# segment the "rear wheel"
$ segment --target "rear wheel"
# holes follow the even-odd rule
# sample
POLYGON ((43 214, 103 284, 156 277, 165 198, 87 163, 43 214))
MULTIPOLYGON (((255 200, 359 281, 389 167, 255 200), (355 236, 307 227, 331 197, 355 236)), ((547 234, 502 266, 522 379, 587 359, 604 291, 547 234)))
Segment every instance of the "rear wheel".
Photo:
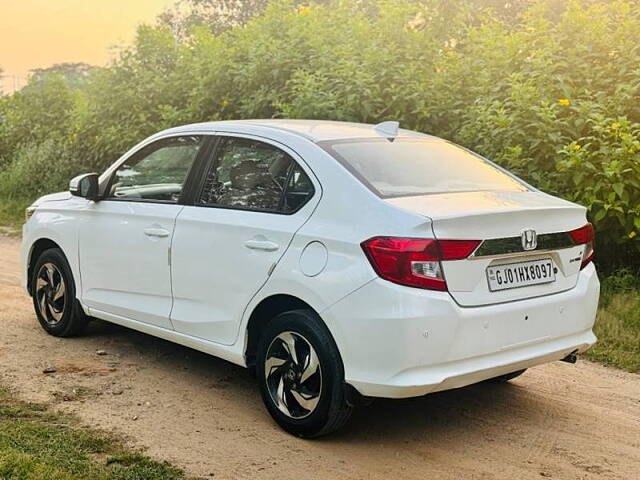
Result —
POLYGON ((490 380, 487 381, 500 383, 509 381, 523 374, 527 369, 524 369, 516 371, 489 379, 490 380))
POLYGON ((315 313, 309 310, 295 310, 278 315, 267 327, 259 342, 257 360, 257 371, 262 397, 268 411, 279 425, 288 432, 301 437, 316 437, 330 433, 341 427, 350 417, 352 410, 345 397, 344 374, 342 363, 336 346, 331 336, 322 322, 315 313))
POLYGON ((61 250, 54 248, 44 251, 36 261, 33 270, 31 281, 31 289, 34 306, 38 320, 45 331, 53 336, 64 337, 72 336, 81 332, 88 322, 88 319, 77 302, 76 298, 75 285, 69 264, 61 250))

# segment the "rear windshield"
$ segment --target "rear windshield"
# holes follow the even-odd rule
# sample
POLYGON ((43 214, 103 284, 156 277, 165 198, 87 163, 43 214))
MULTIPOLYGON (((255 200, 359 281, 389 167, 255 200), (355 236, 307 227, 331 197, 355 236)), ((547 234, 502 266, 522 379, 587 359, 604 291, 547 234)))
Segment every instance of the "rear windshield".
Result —
POLYGON ((527 191, 524 185, 503 172, 481 157, 445 141, 425 139, 396 139, 392 142, 386 139, 353 139, 319 143, 323 148, 338 160, 362 182, 379 196, 384 198, 441 193, 473 191, 527 191))

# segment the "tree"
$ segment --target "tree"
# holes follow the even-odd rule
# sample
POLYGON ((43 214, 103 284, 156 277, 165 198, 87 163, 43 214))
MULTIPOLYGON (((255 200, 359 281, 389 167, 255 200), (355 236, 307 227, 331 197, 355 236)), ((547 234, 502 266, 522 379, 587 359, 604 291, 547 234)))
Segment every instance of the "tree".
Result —
POLYGON ((31 69, 32 76, 31 80, 35 82, 43 81, 51 75, 61 75, 70 87, 78 87, 86 83, 90 74, 96 67, 93 66, 86 63, 79 62, 77 63, 65 63, 55 64, 46 68, 31 69))
POLYGON ((254 16, 261 13, 268 4, 270 0, 177 0, 173 8, 167 10, 159 16, 160 23, 170 27, 177 37, 185 37, 193 26, 207 26, 214 34, 218 34, 236 26, 244 25, 254 16))

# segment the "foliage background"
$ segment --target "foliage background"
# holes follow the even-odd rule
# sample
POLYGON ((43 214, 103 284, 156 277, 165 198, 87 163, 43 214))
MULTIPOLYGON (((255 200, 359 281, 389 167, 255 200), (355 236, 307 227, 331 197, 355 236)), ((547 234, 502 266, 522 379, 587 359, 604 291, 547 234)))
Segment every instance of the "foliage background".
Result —
POLYGON ((159 130, 184 123, 233 118, 280 117, 333 119, 375 123, 390 119, 399 120, 403 126, 447 138, 490 157, 538 187, 587 206, 598 233, 598 263, 609 270, 623 264, 640 269, 640 40, 640 0, 522 0, 510 2, 487 0, 330 0, 309 3, 291 0, 251 1, 248 15, 246 2, 227 0, 224 14, 207 7, 207 0, 184 0, 194 8, 166 13, 155 24, 140 27, 135 42, 109 67, 89 69, 82 65, 63 65, 37 71, 23 90, 0 99, 0 216, 18 218, 27 204, 42 194, 65 189, 69 178, 84 171, 101 171, 140 139, 159 130))

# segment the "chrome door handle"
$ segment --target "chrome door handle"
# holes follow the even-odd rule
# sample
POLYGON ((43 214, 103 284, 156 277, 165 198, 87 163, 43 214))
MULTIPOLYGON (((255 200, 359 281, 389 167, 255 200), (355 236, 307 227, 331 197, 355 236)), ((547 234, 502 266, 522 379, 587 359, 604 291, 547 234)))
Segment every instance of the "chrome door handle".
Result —
POLYGON ((158 237, 160 238, 167 237, 171 234, 170 233, 169 231, 161 228, 148 228, 144 230, 144 234, 149 237, 158 237))
POLYGON ((254 250, 260 250, 270 252, 276 251, 279 249, 279 245, 273 242, 268 241, 254 240, 249 240, 244 243, 245 247, 254 250))

